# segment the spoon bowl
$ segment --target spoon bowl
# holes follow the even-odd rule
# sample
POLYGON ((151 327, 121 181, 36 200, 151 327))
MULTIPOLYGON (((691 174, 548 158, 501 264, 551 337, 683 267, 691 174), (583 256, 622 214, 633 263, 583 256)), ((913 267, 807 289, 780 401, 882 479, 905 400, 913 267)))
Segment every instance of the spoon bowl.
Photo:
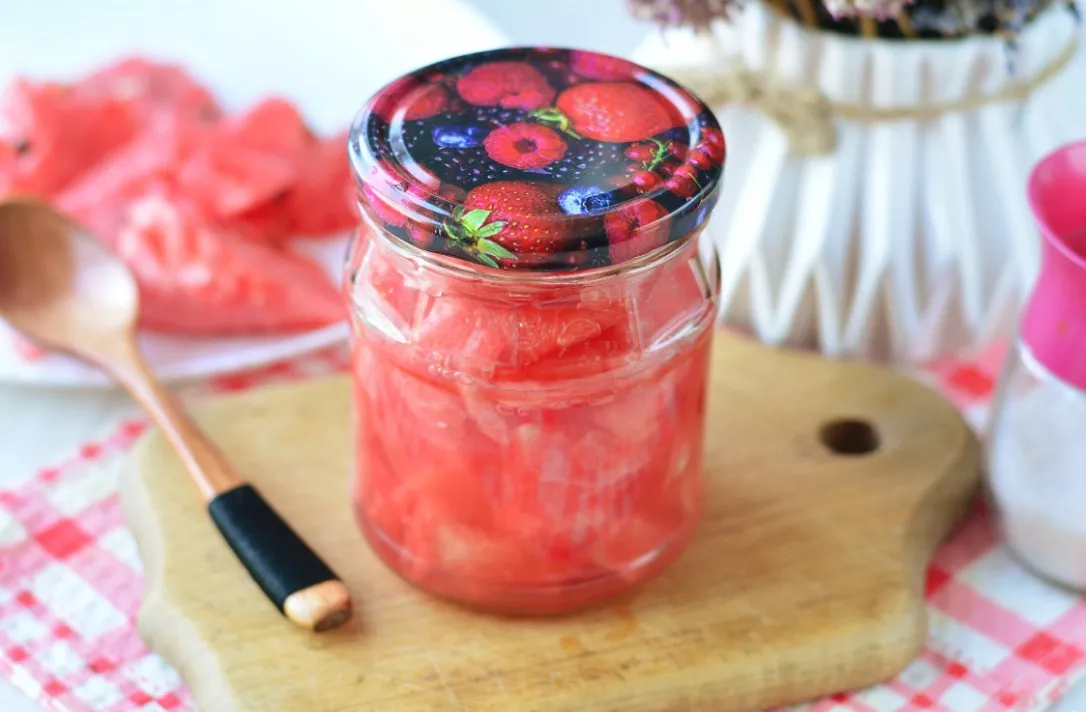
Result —
POLYGON ((318 632, 339 626, 350 617, 351 601, 345 585, 252 487, 237 475, 221 451, 206 437, 167 390, 153 377, 137 350, 135 336, 139 310, 139 295, 136 280, 126 265, 85 230, 42 202, 21 199, 0 201, 0 318, 41 345, 68 352, 95 364, 115 377, 156 421, 206 502, 210 517, 257 584, 287 618, 301 627, 318 632))
POLYGON ((45 346, 69 352, 100 364, 100 349, 134 331, 138 315, 138 289, 132 274, 124 264, 82 228, 39 201, 28 199, 0 201, 0 314, 15 328, 45 346))

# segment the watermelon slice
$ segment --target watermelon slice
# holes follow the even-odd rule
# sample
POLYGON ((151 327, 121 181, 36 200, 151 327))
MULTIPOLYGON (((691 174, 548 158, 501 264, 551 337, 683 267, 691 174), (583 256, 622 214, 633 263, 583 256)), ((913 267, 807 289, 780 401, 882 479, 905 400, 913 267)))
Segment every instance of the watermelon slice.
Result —
POLYGON ((317 265, 282 248, 297 229, 311 234, 355 225, 343 135, 322 142, 311 135, 297 109, 280 97, 269 97, 237 115, 225 116, 210 92, 179 66, 132 57, 108 66, 71 85, 17 81, 0 96, 0 196, 17 192, 49 199, 61 210, 86 226, 133 267, 143 295, 142 325, 162 330, 198 334, 248 334, 316 328, 342 319, 345 313, 336 289, 317 265))
POLYGON ((236 232, 248 241, 280 248, 285 242, 294 237, 289 214, 286 208, 285 196, 279 196, 269 201, 238 214, 222 220, 223 225, 236 232))
POLYGON ((182 163, 177 170, 178 185, 186 196, 197 201, 212 215, 219 218, 228 218, 257 210, 274 200, 283 199, 299 177, 301 162, 307 157, 312 139, 298 111, 281 99, 272 98, 262 101, 244 113, 220 122, 182 163))
MULTIPOLYGON (((416 503, 412 494, 403 485, 403 479, 385 454, 378 425, 381 408, 371 387, 372 380, 359 378, 354 380, 354 399, 357 454, 356 478, 352 489, 357 517, 381 532, 381 537, 402 542, 406 532, 403 524, 413 510, 416 503)), ((352 364, 356 373, 370 373, 373 362, 370 348, 352 333, 352 364)))
POLYGON ((486 374, 492 378, 524 380, 525 370, 549 356, 562 357, 582 344, 598 338, 617 324, 628 319, 622 302, 609 302, 604 306, 583 301, 551 305, 535 303, 504 303, 492 298, 475 298, 447 293, 443 298, 433 300, 429 309, 419 322, 415 336, 419 347, 449 359, 448 367, 486 374))
POLYGON ((210 128, 179 120, 163 120, 150 127, 124 146, 114 152, 55 197, 54 204, 71 217, 85 225, 109 245, 114 244, 126 217, 131 202, 144 194, 158 190, 173 190, 175 168, 184 162, 207 137, 210 128))
POLYGON ((546 563, 538 557, 526 556, 523 538, 515 534, 503 536, 490 530, 460 525, 442 521, 431 530, 434 540, 433 550, 437 558, 436 563, 447 576, 469 585, 473 584, 481 589, 484 595, 495 590, 499 591, 510 584, 529 585, 538 581, 545 581, 549 578, 546 563))
POLYGON ((143 125, 163 117, 180 118, 185 121, 213 122, 221 116, 221 110, 212 94, 179 66, 132 57, 119 61, 91 74, 75 85, 74 90, 78 95, 96 99, 106 98, 125 103, 134 110, 143 125))
POLYGON ((714 305, 708 295, 708 289, 696 256, 680 260, 678 254, 673 262, 657 273, 652 274, 640 284, 633 298, 636 310, 639 341, 646 350, 658 347, 681 335, 690 333, 691 327, 706 317, 714 305))
MULTIPOLYGON (((225 119, 221 126, 222 134, 252 149, 266 154, 275 155, 292 164, 299 164, 316 143, 299 111, 283 98, 271 97, 259 102, 241 114, 225 119)), ((346 137, 341 146, 345 155, 346 137)))
POLYGON ((636 352, 638 346, 637 335, 632 328, 628 318, 618 318, 615 324, 598 335, 565 348, 552 351, 537 362, 519 370, 515 378, 542 383, 560 381, 572 382, 597 374, 608 373, 629 363, 630 355, 636 352))
POLYGON ((300 236, 324 236, 343 232, 357 225, 359 217, 355 187, 347 157, 347 137, 345 132, 330 138, 311 143, 300 160, 297 180, 286 195, 286 204, 293 233, 300 236))
POLYGON ((368 322, 368 326, 383 332, 388 337, 401 342, 408 341, 413 328, 420 300, 426 297, 414 279, 409 278, 402 259, 375 245, 369 232, 359 235, 360 245, 355 249, 362 250, 365 242, 365 255, 359 259, 360 265, 352 281, 355 292, 351 297, 368 322), (370 314, 374 310, 379 314, 370 314))
POLYGON ((292 163, 278 155, 261 151, 236 142, 224 135, 218 135, 200 147, 177 168, 176 179, 178 186, 187 197, 199 203, 203 209, 216 218, 228 218, 246 213, 284 194, 294 182, 297 170, 292 163))
POLYGON ((602 569, 612 572, 617 576, 634 580, 643 579, 646 575, 639 564, 648 554, 669 552, 671 556, 677 554, 700 520, 700 514, 704 495, 699 463, 692 463, 693 467, 686 473, 674 479, 671 485, 665 488, 651 490, 654 496, 651 501, 646 500, 619 524, 604 531, 592 546, 595 561, 602 569))
POLYGON ((134 201, 125 224, 116 239, 115 250, 134 272, 141 291, 141 324, 153 330, 205 335, 294 331, 315 329, 346 318, 340 296, 319 266, 299 256, 254 244, 207 222, 199 209, 164 191, 155 190, 134 201))
POLYGON ((134 136, 139 126, 125 104, 106 97, 81 97, 58 83, 33 83, 20 79, 8 87, 0 97, 0 195, 18 193, 48 198, 134 136))

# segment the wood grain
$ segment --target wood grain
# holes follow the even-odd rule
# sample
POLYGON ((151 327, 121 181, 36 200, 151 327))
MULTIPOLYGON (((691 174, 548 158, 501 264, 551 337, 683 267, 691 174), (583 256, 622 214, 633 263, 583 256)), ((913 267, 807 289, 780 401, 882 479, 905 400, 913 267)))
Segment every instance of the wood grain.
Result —
MULTIPOLYGON (((665 575, 613 605, 574 617, 548 620, 510 620, 475 614, 433 599, 405 584, 375 559, 355 527, 346 498, 351 451, 348 381, 340 377, 224 398, 195 410, 199 420, 237 466, 344 577, 356 602, 356 617, 339 629, 316 637, 287 625, 266 600, 220 540, 160 434, 150 434, 139 444, 126 475, 122 497, 146 565, 148 589, 139 622, 142 637, 179 669, 205 712, 459 711, 476 712, 706 712, 767 708, 878 682, 899 672, 918 652, 926 635, 921 583, 931 551, 966 510, 978 481, 979 445, 954 408, 923 386, 872 366, 775 351, 723 333, 716 339, 707 454, 708 504, 704 523, 690 548, 665 575), (877 433, 878 449, 870 454, 837 455, 822 442, 826 423, 848 419, 869 422, 877 433)), ((854 426, 844 425, 828 434, 846 449, 865 444, 854 426)))

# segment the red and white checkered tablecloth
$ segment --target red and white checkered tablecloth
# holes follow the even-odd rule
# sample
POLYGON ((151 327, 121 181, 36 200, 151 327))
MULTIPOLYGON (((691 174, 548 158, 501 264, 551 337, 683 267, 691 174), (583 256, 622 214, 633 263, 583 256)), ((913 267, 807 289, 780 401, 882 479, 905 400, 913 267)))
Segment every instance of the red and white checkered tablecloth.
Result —
MULTIPOLYGON (((54 467, 44 468, 17 488, 0 491, 0 673, 50 709, 68 712, 192 710, 195 706, 181 679, 169 665, 144 647, 133 627, 142 593, 141 570, 134 541, 125 525, 116 490, 117 463, 147 424, 129 420, 54 467)), ((937 710, 989 712, 1044 709, 1086 671, 1086 601, 1051 587, 1024 572, 996 542, 984 507, 979 504, 973 516, 938 552, 926 577, 930 640, 920 657, 892 682, 794 708, 813 712, 937 710)), ((1000 355, 994 353, 976 362, 941 364, 924 374, 952 398, 975 425, 983 420, 1000 355)), ((344 353, 332 350, 298 361, 211 382, 200 390, 213 393, 332 372, 346 367, 344 353)))

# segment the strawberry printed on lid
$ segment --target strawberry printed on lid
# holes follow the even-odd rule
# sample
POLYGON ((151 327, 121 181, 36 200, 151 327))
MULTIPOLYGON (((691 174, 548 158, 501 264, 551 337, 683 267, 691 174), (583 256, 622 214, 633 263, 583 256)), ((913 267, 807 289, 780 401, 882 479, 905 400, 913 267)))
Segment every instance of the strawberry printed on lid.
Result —
POLYGON ((691 234, 701 226, 717 200, 727 146, 717 120, 703 103, 666 77, 622 59, 585 51, 547 48, 512 48, 462 56, 434 64, 393 81, 371 98, 352 127, 348 143, 351 163, 360 187, 360 203, 368 218, 391 234, 422 249, 490 268, 562 271, 599 268, 632 260, 691 234))
POLYGON ((589 138, 609 142, 625 142, 645 140, 654 135, 685 123, 682 116, 669 111, 669 107, 661 102, 658 92, 644 86, 628 82, 585 82, 571 87, 560 95, 556 103, 557 110, 537 110, 536 114, 542 121, 553 121, 566 130, 570 129, 589 138))

